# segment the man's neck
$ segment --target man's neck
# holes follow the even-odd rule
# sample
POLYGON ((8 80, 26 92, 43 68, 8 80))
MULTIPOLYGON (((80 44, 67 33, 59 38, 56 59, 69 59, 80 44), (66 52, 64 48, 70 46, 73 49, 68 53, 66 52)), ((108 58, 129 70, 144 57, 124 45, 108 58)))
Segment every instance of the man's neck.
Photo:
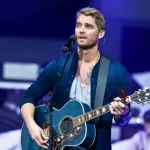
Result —
POLYGON ((93 47, 95 48, 85 50, 81 50, 79 47, 78 50, 79 60, 83 61, 87 63, 89 63, 96 60, 100 52, 99 51, 97 47, 93 47))

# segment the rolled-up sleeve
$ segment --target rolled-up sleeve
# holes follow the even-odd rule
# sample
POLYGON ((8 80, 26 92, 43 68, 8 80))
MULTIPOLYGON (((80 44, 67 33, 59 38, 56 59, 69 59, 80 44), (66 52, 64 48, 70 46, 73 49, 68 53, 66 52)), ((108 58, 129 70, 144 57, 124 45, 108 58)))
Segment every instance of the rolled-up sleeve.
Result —
POLYGON ((117 124, 122 126, 128 124, 131 119, 132 115, 131 116, 131 112, 129 112, 128 115, 124 116, 120 116, 118 115, 114 116, 114 119, 116 123, 117 124))
MULTIPOLYGON (((117 97, 123 98, 122 97, 121 93, 120 92, 122 88, 128 96, 129 94, 130 89, 129 82, 129 76, 127 70, 124 68, 122 72, 120 74, 120 84, 119 84, 117 97)), ((129 109, 129 113, 127 115, 123 116, 116 115, 115 114, 114 119, 116 123, 116 124, 120 125, 124 125, 128 124, 131 119, 132 115, 131 116, 130 105, 128 104, 129 109)))

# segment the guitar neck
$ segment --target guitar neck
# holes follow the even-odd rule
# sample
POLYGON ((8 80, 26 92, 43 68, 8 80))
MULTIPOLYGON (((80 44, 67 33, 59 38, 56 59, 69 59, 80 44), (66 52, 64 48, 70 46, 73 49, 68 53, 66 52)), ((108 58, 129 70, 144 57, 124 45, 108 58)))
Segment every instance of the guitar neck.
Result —
MULTIPOLYGON (((89 112, 83 114, 74 118, 73 117, 73 121, 74 127, 81 125, 81 124, 91 120, 98 117, 111 111, 112 107, 111 104, 106 104, 108 105, 105 105, 99 108, 97 108, 89 112)), ((130 96, 127 96, 125 100, 125 103, 123 99, 121 99, 121 102, 125 104, 131 103, 131 99, 130 96)))

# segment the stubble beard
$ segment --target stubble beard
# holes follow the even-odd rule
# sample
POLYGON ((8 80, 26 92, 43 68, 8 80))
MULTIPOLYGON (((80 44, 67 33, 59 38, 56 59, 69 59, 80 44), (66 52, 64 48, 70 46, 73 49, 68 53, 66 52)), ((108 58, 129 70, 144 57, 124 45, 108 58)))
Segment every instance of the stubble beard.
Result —
POLYGON ((97 43, 97 40, 95 40, 91 43, 86 44, 84 45, 80 45, 77 43, 80 50, 81 50, 85 51, 93 48, 93 46, 94 48, 97 43))

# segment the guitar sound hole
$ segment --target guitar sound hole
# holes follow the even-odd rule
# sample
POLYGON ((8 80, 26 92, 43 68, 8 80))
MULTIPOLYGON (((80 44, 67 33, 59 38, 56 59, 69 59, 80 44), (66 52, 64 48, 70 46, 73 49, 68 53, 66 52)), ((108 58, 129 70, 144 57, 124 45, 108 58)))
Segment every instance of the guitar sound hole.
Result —
POLYGON ((73 123, 71 118, 66 118, 62 120, 60 127, 62 133, 67 134, 71 132, 73 128, 73 123))

